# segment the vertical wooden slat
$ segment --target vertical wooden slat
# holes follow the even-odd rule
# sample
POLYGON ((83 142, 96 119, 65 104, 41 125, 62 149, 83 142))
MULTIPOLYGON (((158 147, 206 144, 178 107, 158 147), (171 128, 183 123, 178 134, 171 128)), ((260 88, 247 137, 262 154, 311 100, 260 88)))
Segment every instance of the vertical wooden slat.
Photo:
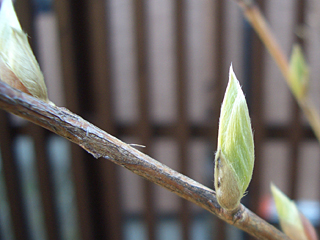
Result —
MULTIPOLYGON (((259 204, 259 199, 261 199, 260 184, 262 160, 263 143, 265 134, 265 130, 263 114, 263 76, 262 72, 263 64, 256 59, 261 59, 263 48, 262 43, 258 40, 257 36, 254 36, 253 41, 253 56, 251 60, 251 71, 252 81, 252 90, 251 95, 253 100, 250 102, 251 106, 250 112, 251 110, 252 127, 254 130, 255 161, 255 165, 251 182, 249 186, 249 207, 253 212, 257 212, 259 204)), ((254 239, 252 236, 250 239, 254 239)))
MULTIPOLYGON (((45 224, 47 238, 52 240, 56 239, 60 239, 60 230, 57 216, 56 205, 54 195, 54 191, 51 173, 50 165, 47 157, 45 145, 46 140, 45 138, 46 130, 32 124, 28 124, 27 126, 34 141, 36 160, 37 170, 38 174, 41 199, 44 209, 43 209, 45 224)), ((15 5, 16 11, 23 28, 27 33, 30 36, 29 41, 32 47, 34 52, 37 53, 35 46, 36 46, 36 39, 32 36, 35 36, 34 31, 34 12, 32 6, 32 1, 18 1, 15 5)))
MULTIPOLYGON (((72 111, 80 114, 81 107, 78 98, 78 88, 77 83, 78 71, 76 49, 76 42, 82 39, 77 38, 74 32, 75 24, 80 24, 75 21, 74 15, 77 14, 73 8, 72 1, 57 0, 53 2, 57 16, 60 36, 61 58, 66 100, 68 108, 72 111)), ((89 195, 88 184, 86 176, 85 163, 85 159, 86 153, 76 145, 72 144, 71 146, 73 175, 75 183, 77 204, 80 235, 83 240, 87 240, 94 239, 94 234, 89 201, 89 195)))
MULTIPOLYGON (((262 57, 265 52, 264 46, 258 36, 254 33, 252 37, 252 45, 251 64, 250 68, 251 76, 249 76, 251 83, 251 94, 250 92, 251 99, 249 103, 251 113, 252 123, 252 127, 254 130, 255 156, 255 163, 253 175, 249 188, 249 196, 250 208, 253 212, 257 212, 258 208, 258 200, 261 198, 259 188, 260 190, 261 165, 263 142, 265 137, 265 133, 263 101, 263 89, 264 85, 263 82, 263 78, 264 62, 262 57)), ((264 4, 264 0, 260 0, 256 2, 259 6, 260 10, 263 11, 264 4)))
MULTIPOLYGON (((93 88, 94 112, 94 123, 111 134, 115 134, 115 128, 113 118, 111 82, 112 78, 111 71, 111 62, 110 22, 110 11, 105 7, 109 7, 109 1, 99 0, 91 1, 87 0, 88 18, 89 53, 89 65, 93 88)), ((99 190, 101 198, 100 200, 101 204, 100 209, 102 233, 105 239, 113 239, 118 240, 122 239, 122 230, 120 202, 120 193, 118 175, 118 167, 114 164, 104 159, 99 159, 96 166, 101 185, 99 186, 99 190)))
MULTIPOLYGON (((251 182, 249 186, 249 207, 253 212, 257 212, 259 205, 259 199, 261 199, 260 182, 262 161, 261 163, 263 152, 263 142, 265 138, 264 112, 263 105, 264 98, 263 91, 264 84, 263 83, 264 58, 262 57, 265 52, 264 45, 256 34, 252 30, 252 37, 251 39, 252 47, 250 55, 251 59, 249 60, 250 64, 250 68, 248 72, 248 80, 249 78, 251 88, 250 91, 249 111, 251 112, 252 126, 254 130, 255 159, 255 164, 252 178, 251 182)), ((263 13, 264 0, 260 0, 255 2, 263 13)), ((254 239, 252 236, 248 236, 249 239, 254 239)))
MULTIPOLYGON (((134 9, 136 41, 137 63, 137 78, 139 89, 138 104, 139 102, 139 117, 137 129, 137 134, 142 144, 146 146, 144 150, 145 154, 149 152, 151 139, 151 130, 149 112, 149 106, 150 100, 148 95, 149 89, 148 59, 147 50, 148 45, 147 38, 147 34, 146 1, 142 0, 134 0, 134 9)), ((154 189, 152 185, 149 181, 144 181, 145 216, 145 220, 147 224, 148 230, 148 239, 152 240, 156 239, 155 231, 156 225, 155 209, 154 198, 154 189)))
POLYGON ((39 187, 43 209, 46 232, 47 238, 52 240, 61 239, 61 233, 57 215, 55 192, 54 189, 52 175, 52 171, 47 154, 46 144, 47 140, 45 136, 46 130, 35 125, 28 124, 29 126, 28 128, 32 137, 34 142, 36 161, 38 180, 39 178, 39 187))
POLYGON ((57 18, 58 28, 60 41, 61 63, 63 75, 66 100, 69 109, 74 112, 78 114, 80 108, 79 103, 77 100, 78 95, 77 88, 77 71, 75 50, 75 46, 74 41, 78 41, 74 37, 73 28, 73 24, 71 4, 71 0, 66 1, 58 0, 54 2, 54 7, 57 18))
MULTIPOLYGON (((225 46, 226 48, 226 44, 225 33, 224 35, 226 25, 224 20, 225 8, 225 1, 216 1, 215 11, 214 16, 215 14, 215 21, 216 25, 215 28, 216 48, 216 52, 214 64, 215 64, 214 69, 215 67, 216 73, 215 80, 213 90, 214 95, 213 100, 213 113, 212 132, 211 137, 212 135, 212 143, 215 150, 217 145, 218 131, 219 118, 220 112, 220 108, 222 101, 224 93, 224 84, 223 78, 224 80, 226 76, 224 71, 223 73, 224 59, 224 55, 226 51, 225 46)), ((215 231, 212 235, 214 239, 225 239, 225 223, 221 220, 217 218, 216 225, 215 229, 219 229, 219 231, 215 231)))
MULTIPOLYGON (((80 114, 91 121, 93 120, 94 104, 93 81, 90 68, 91 65, 89 61, 90 54, 89 43, 91 38, 90 33, 90 29, 88 15, 88 4, 87 0, 71 1, 72 26, 74 41, 74 52, 75 56, 74 60, 76 65, 76 82, 75 82, 78 95, 76 100, 79 108, 80 114)), ((83 171, 81 172, 82 176, 86 181, 86 190, 85 194, 87 199, 87 208, 91 223, 91 239, 102 239, 106 238, 106 222, 104 222, 104 214, 101 214, 103 208, 102 201, 104 191, 101 191, 101 187, 103 183, 101 178, 99 160, 94 159, 94 157, 82 151, 83 171)))
MULTIPOLYGON (((178 149, 179 169, 182 174, 188 175, 189 170, 188 165, 187 153, 190 133, 188 126, 187 103, 187 63, 186 54, 187 50, 186 43, 186 1, 182 0, 176 0, 175 3, 175 12, 176 20, 175 18, 176 30, 176 52, 177 70, 176 68, 177 84, 178 116, 176 130, 176 136, 178 144, 178 149)), ((190 237, 190 206, 186 200, 181 199, 180 209, 179 214, 182 227, 182 239, 188 240, 190 237)))
MULTIPOLYGON (((293 96, 291 96, 291 113, 292 115, 288 133, 290 148, 290 158, 289 171, 288 178, 290 179, 289 184, 289 193, 288 195, 290 198, 297 199, 298 189, 298 178, 299 158, 300 146, 302 138, 303 133, 302 122, 302 117, 301 110, 293 96)), ((305 2, 306 1, 301 0, 296 1, 296 7, 295 18, 296 22, 294 25, 294 27, 304 24, 305 2)), ((300 44, 303 48, 303 40, 297 36, 295 38, 295 42, 300 44)), ((295 32, 294 28, 291 32, 295 32)))
POLYGON ((30 230, 29 226, 27 222, 25 205, 23 196, 22 194, 21 177, 18 169, 17 162, 14 156, 12 147, 13 145, 13 136, 10 130, 10 125, 7 117, 8 115, 4 111, 0 111, 0 142, 2 161, 3 172, 5 181, 7 198, 9 202, 11 220, 14 238, 17 240, 26 240, 31 239, 30 230))
MULTIPOLYGON (((25 32, 29 35, 28 36, 32 37, 34 36, 33 27, 33 16, 34 12, 33 10, 32 1, 30 0, 27 0, 23 1, 16 1, 14 5, 15 10, 17 14, 19 21, 24 32, 25 32)), ((30 44, 34 50, 32 42, 33 43, 31 40, 30 44)))
MULTIPOLYGON (((46 233, 48 239, 57 240, 61 238, 60 230, 58 221, 53 183, 50 164, 49 163, 46 151, 46 140, 45 135, 47 130, 29 123, 26 127, 30 130, 29 132, 32 137, 34 141, 37 171, 38 173, 39 187, 43 209, 46 233)), ((32 8, 32 1, 20 1, 15 5, 20 21, 30 37, 29 41, 32 46, 36 46, 36 39, 31 36, 35 36, 34 31, 34 12, 32 8)), ((36 53, 35 47, 33 47, 33 51, 36 53)))
POLYGON ((288 169, 288 179, 291 179, 288 182, 289 186, 288 187, 289 191, 288 196, 292 199, 296 199, 298 191, 297 187, 298 185, 298 174, 299 156, 300 148, 299 146, 301 142, 303 133, 302 128, 301 110, 293 96, 291 98, 291 102, 290 106, 291 110, 291 120, 289 124, 288 130, 288 134, 287 134, 290 147, 289 159, 288 163, 290 162, 288 169))

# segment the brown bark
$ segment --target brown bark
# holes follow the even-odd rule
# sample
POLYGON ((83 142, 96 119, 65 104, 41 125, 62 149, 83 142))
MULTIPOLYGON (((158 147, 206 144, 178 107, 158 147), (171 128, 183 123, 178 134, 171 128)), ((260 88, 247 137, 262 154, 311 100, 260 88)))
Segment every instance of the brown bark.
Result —
POLYGON ((96 158, 102 157, 112 162, 128 169, 138 175, 173 192, 181 197, 190 201, 205 209, 225 221, 239 228, 260 239, 289 239, 287 236, 259 217, 242 205, 232 213, 221 208, 217 202, 214 191, 187 177, 173 170, 107 133, 78 116, 67 109, 51 105, 29 95, 14 89, 5 83, 0 81, 0 108, 26 119, 51 131, 75 143, 90 153, 96 158))

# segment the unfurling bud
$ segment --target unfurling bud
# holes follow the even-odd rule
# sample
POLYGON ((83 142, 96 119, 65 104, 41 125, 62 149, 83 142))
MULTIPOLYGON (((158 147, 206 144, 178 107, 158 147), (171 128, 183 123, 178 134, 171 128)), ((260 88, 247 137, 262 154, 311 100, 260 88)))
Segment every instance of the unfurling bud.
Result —
POLYGON ((0 13, 0 79, 11 86, 29 94, 33 95, 33 96, 48 102, 47 91, 43 75, 32 51, 28 41, 27 36, 22 30, 16 14, 11 0, 4 0, 2 3, 0 13))
POLYGON ((218 147, 215 159, 215 182, 214 180, 217 200, 220 206, 228 210, 233 210, 238 207, 243 196, 251 180, 254 163, 254 146, 253 137, 248 109, 245 98, 231 65, 229 75, 229 81, 224 98, 221 109, 219 124, 218 141, 218 147))
POLYGON ((298 100, 302 100, 305 96, 308 90, 309 72, 309 70, 305 60, 301 49, 299 45, 294 45, 290 61, 290 86, 293 93, 298 99, 298 100))
POLYGON ((276 185, 271 184, 271 190, 275 203, 279 218, 281 227, 284 233, 288 236, 293 240, 318 240, 315 230, 311 224, 298 209, 295 203, 291 200, 275 186, 276 185))

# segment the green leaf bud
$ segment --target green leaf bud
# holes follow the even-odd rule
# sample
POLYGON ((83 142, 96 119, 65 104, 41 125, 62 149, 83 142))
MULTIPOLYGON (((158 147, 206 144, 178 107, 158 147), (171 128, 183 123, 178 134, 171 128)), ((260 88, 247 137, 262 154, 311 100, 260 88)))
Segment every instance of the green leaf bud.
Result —
POLYGON ((293 240, 308 240, 317 239, 315 231, 311 224, 299 211, 295 203, 291 200, 273 184, 270 184, 271 190, 275 203, 279 218, 281 227, 284 233, 289 236, 293 240))
POLYGON ((215 187, 217 200, 220 206, 228 210, 233 210, 239 206, 241 198, 243 197, 252 177, 254 162, 254 146, 252 130, 247 104, 239 83, 235 75, 231 65, 229 75, 229 80, 221 109, 219 124, 218 141, 218 145, 215 160, 215 187))
POLYGON ((305 97, 306 94, 308 90, 309 76, 309 69, 305 60, 300 46, 298 45, 294 45, 290 61, 290 86, 293 93, 296 97, 300 100, 305 97))

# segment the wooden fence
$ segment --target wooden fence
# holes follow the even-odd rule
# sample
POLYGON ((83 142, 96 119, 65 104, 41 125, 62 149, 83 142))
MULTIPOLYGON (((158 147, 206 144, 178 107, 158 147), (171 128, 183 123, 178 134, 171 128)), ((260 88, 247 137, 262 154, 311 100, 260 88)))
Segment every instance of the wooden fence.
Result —
MULTIPOLYGON (((75 1, 65 0, 45 1, 17 0, 15 6, 23 28, 30 36, 30 41, 44 72, 49 92, 49 98, 59 106, 64 106, 113 135, 129 143, 138 144, 137 148, 178 171, 208 186, 213 188, 213 161, 216 144, 219 111, 228 78, 228 68, 232 62, 247 98, 254 131, 256 159, 253 180, 243 201, 245 205, 272 221, 268 211, 269 183, 273 182, 292 198, 298 200, 308 200, 319 205, 319 182, 320 157, 319 146, 310 128, 292 97, 278 69, 243 16, 235 1, 187 0, 117 0, 97 1, 81 0, 75 1)), ((0 174, 0 239, 126 239, 244 239, 248 238, 196 207, 166 191, 105 160, 96 160, 79 147, 32 124, 0 111, 0 141, 1 151, 0 174)), ((320 67, 320 2, 315 0, 274 1, 257 1, 267 18, 285 52, 289 57, 294 41, 302 44, 311 69, 310 80, 310 94, 320 111, 320 67)), ((314 207, 315 225, 319 223, 319 207, 314 207)))

